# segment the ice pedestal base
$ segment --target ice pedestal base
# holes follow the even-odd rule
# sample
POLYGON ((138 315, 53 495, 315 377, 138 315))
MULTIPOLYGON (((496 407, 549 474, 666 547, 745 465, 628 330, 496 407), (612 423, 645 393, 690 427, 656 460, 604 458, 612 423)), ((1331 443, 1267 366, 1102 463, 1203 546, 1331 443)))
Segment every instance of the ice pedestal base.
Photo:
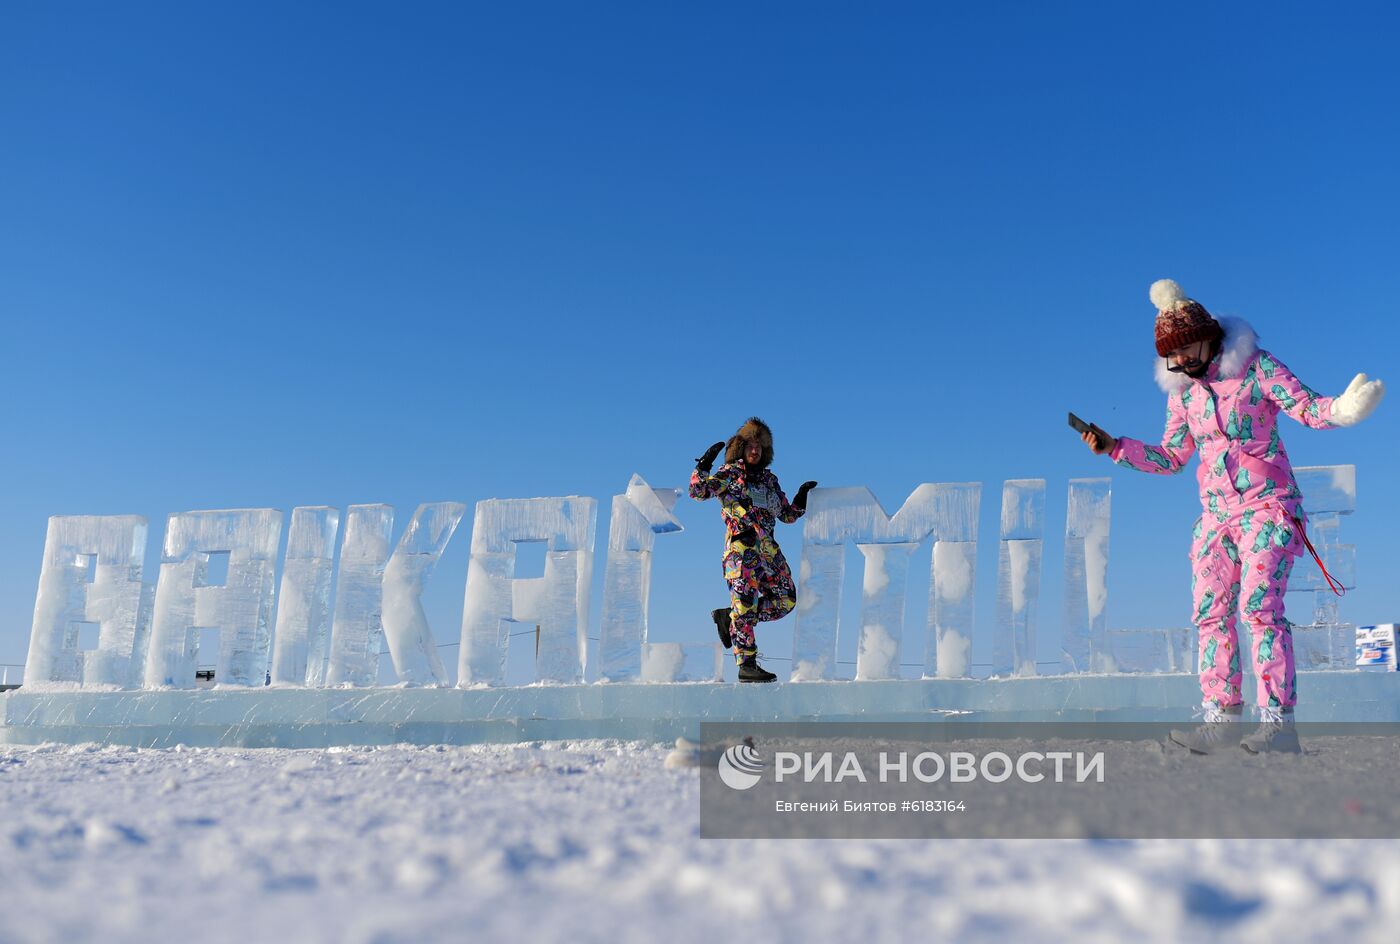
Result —
MULTIPOLYGON (((469 689, 289 689, 98 692, 17 690, 3 695, 4 724, 0 726, 0 743, 89 742, 143 746, 243 746, 309 748, 355 744, 512 742, 549 739, 608 738, 660 741, 698 734, 701 721, 926 721, 949 720, 1184 721, 1201 697, 1194 674, 1151 675, 1083 675, 990 680, 946 679, 780 683, 766 685, 617 683, 469 689)), ((1400 721, 1400 673, 1352 671, 1299 672, 1299 721, 1400 721)), ((1245 702, 1253 705, 1253 682, 1246 678, 1245 702)))

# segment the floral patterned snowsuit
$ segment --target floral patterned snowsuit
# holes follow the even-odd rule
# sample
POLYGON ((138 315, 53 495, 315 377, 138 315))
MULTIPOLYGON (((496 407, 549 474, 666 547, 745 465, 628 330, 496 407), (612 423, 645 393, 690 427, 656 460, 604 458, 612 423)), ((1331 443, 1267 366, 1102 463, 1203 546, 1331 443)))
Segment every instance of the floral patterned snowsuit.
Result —
POLYGON ((789 503, 775 474, 767 468, 749 469, 742 461, 723 465, 711 476, 696 468, 691 477, 689 495, 698 501, 719 497, 727 535, 722 568, 731 593, 731 637, 737 659, 756 653, 755 623, 780 619, 796 606, 796 592, 790 568, 774 537, 776 520, 794 524, 805 512, 789 503))
POLYGON ((1278 427, 1280 411, 1309 427, 1329 430, 1333 398, 1320 396, 1304 385, 1275 356, 1253 348, 1253 332, 1243 325, 1236 329, 1247 333, 1247 348, 1234 359, 1244 365, 1222 377, 1221 357, 1215 358, 1203 380, 1181 377, 1179 388, 1168 394, 1166 431, 1160 447, 1121 437, 1110 455, 1117 464, 1155 474, 1179 473, 1194 451, 1200 450, 1198 477, 1203 514, 1194 526, 1192 551, 1194 619, 1199 629, 1199 671, 1204 699, 1225 708, 1241 704, 1241 657, 1236 628, 1236 607, 1241 602, 1253 643, 1250 658, 1258 677, 1257 699, 1259 706, 1293 706, 1297 700, 1291 630, 1284 616, 1284 594, 1292 564, 1302 551, 1303 504, 1278 427))

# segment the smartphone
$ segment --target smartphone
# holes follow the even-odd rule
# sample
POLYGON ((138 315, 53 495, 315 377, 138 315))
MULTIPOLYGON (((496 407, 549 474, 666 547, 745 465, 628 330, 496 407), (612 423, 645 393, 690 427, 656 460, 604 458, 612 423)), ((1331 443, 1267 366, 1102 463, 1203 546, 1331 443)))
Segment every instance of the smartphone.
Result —
POLYGON ((1068 413, 1068 422, 1071 427, 1081 434, 1086 433, 1092 433, 1095 437, 1096 441, 1100 446, 1109 441, 1106 433, 1097 427, 1084 421, 1072 412, 1068 413))

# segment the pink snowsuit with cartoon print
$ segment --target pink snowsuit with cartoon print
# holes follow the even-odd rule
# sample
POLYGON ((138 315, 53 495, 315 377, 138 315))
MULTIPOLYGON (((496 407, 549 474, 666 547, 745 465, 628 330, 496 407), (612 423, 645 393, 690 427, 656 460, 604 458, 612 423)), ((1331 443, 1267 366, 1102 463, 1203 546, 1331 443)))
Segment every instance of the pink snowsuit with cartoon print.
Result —
POLYGON ((1310 427, 1330 430, 1333 398, 1317 395, 1270 353, 1258 349, 1254 331, 1239 319, 1220 319, 1225 335, 1220 352, 1200 381, 1166 372, 1159 360, 1158 380, 1168 391, 1166 432, 1159 447, 1120 437, 1109 456, 1120 465, 1151 473, 1177 474, 1196 450, 1200 452, 1198 479, 1204 515, 1195 523, 1192 552, 1194 619, 1199 629, 1199 670, 1204 700, 1226 708, 1241 704, 1241 655, 1237 634, 1237 607, 1241 609, 1253 639, 1250 659, 1257 676, 1258 705, 1292 707, 1296 701, 1295 669, 1290 628, 1284 616, 1284 594, 1292 564, 1303 550, 1303 501, 1278 429, 1280 412, 1310 427))

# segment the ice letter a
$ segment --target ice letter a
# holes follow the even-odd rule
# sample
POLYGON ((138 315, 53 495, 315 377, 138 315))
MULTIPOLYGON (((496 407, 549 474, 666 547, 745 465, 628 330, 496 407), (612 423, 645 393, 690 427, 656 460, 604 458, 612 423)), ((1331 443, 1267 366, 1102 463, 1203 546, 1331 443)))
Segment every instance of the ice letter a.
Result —
POLYGON ((142 565, 147 539, 147 521, 137 516, 57 516, 50 517, 24 679, 26 687, 38 687, 51 683, 81 683, 86 686, 119 687, 139 685, 143 660, 142 565), (78 647, 81 623, 98 623, 97 649, 84 652, 78 647))
POLYGON ((180 513, 169 516, 156 593, 145 679, 147 688, 194 688, 201 628, 218 628, 220 635, 215 681, 222 686, 263 686, 267 679, 276 562, 283 514, 275 509, 245 509, 180 513), (217 557, 226 562, 226 574, 218 575, 211 566, 217 557))
POLYGON ((639 679, 641 675, 643 646, 646 640, 652 552, 657 534, 679 532, 683 529, 673 512, 679 493, 677 489, 652 489, 640 475, 633 474, 625 494, 613 497, 609 536, 609 547, 605 573, 600 648, 601 673, 604 678, 615 681, 639 679))
POLYGON ((537 675, 541 681, 578 682, 583 680, 587 647, 588 598, 591 578, 597 504, 595 499, 577 496, 564 498, 494 499, 477 503, 465 595, 459 662, 459 685, 500 684, 504 677, 508 624, 512 622, 539 627, 537 675), (541 578, 515 579, 516 543, 547 541, 545 572, 541 578))

